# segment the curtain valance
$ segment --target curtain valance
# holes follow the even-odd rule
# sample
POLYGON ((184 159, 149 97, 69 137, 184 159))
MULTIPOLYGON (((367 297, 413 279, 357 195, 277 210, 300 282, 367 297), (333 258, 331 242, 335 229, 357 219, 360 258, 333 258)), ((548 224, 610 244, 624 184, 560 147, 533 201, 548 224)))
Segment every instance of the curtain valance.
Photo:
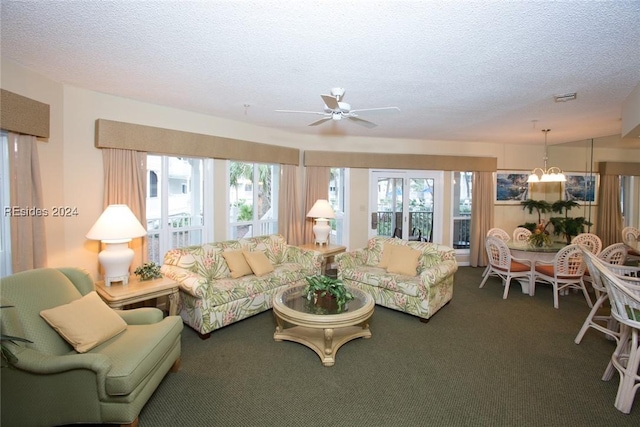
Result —
POLYGON ((0 88, 0 122, 2 129, 20 134, 29 135, 42 138, 49 138, 50 132, 50 106, 46 104, 14 93, 0 88))
POLYGON ((304 166, 348 167, 355 168, 405 169, 486 172, 495 172, 497 168, 497 157, 476 157, 432 155, 408 154, 378 153, 344 152, 304 151, 304 166))
POLYGON ((291 148, 222 137, 121 122, 99 119, 96 122, 96 138, 95 145, 99 148, 115 148, 178 156, 189 156, 207 158, 226 159, 238 161, 299 165, 299 150, 291 148))

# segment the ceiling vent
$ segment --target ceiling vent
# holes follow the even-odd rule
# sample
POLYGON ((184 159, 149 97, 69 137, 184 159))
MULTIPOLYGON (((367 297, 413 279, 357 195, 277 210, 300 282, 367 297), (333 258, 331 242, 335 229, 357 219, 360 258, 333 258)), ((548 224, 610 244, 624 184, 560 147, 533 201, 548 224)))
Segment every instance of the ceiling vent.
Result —
POLYGON ((554 95, 554 101, 557 102, 565 102, 575 100, 577 97, 577 93, 573 92, 575 93, 569 93, 557 95, 554 95))

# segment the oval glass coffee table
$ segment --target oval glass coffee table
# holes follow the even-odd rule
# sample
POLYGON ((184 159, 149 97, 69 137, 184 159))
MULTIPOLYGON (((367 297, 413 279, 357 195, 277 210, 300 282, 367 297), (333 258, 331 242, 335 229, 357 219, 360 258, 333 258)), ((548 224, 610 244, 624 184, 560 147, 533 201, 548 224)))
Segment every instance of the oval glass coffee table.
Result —
POLYGON ((275 295, 273 303, 273 310, 277 323, 274 339, 276 341, 288 340, 302 344, 314 350, 319 356, 324 366, 334 366, 337 350, 347 342, 357 338, 370 338, 371 334, 368 321, 374 312, 374 301, 370 295, 358 289, 348 287, 354 298, 347 303, 347 309, 339 313, 332 312, 316 307, 312 302, 307 300, 304 291, 307 285, 300 285, 282 290, 275 295))

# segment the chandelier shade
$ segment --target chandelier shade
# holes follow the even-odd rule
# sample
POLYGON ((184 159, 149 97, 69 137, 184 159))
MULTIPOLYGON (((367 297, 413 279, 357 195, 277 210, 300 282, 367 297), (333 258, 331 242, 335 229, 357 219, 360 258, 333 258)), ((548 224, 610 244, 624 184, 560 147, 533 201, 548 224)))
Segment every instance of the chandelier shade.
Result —
POLYGON ((566 182, 566 177, 560 168, 554 167, 547 168, 547 162, 548 158, 547 151, 547 134, 551 129, 543 129, 542 131, 545 135, 545 144, 543 162, 544 160, 544 168, 534 168, 529 176, 527 180, 528 183, 535 183, 558 182, 566 182))

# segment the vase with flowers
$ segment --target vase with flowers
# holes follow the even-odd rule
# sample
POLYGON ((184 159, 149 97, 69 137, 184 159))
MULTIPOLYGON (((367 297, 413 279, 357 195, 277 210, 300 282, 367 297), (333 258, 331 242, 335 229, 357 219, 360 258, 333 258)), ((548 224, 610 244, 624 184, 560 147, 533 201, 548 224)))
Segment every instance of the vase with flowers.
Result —
POLYGON ((540 222, 532 232, 528 239, 528 244, 534 247, 541 247, 550 246, 552 242, 549 232, 546 229, 550 222, 544 223, 544 221, 540 221, 540 222))

